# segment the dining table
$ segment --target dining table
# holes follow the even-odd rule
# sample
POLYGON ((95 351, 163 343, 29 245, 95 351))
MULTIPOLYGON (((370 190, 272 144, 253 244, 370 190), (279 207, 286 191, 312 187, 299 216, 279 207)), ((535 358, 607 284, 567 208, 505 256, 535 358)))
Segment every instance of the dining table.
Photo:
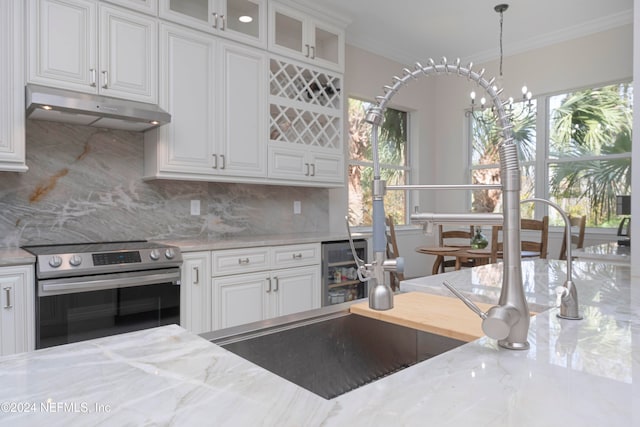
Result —
POLYGON ((475 265, 482 265, 490 263, 491 255, 491 249, 475 249, 470 246, 437 246, 433 247, 421 246, 415 249, 418 253, 437 256, 432 268, 432 275, 438 274, 438 270, 445 257, 455 257, 455 270, 460 270, 464 262, 471 259, 475 260, 475 265))

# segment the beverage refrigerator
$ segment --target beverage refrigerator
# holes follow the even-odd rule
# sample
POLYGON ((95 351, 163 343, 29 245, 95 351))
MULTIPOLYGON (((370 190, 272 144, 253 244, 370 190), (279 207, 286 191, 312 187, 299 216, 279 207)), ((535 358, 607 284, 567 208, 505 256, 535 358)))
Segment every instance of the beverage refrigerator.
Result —
MULTIPOLYGON (((322 243, 322 305, 325 306, 344 302, 366 297, 368 293, 366 282, 362 282, 358 279, 357 270, 357 265, 353 257, 349 241, 335 241, 322 243)), ((358 239, 353 241, 358 258, 367 261, 367 241, 363 239, 358 239)))

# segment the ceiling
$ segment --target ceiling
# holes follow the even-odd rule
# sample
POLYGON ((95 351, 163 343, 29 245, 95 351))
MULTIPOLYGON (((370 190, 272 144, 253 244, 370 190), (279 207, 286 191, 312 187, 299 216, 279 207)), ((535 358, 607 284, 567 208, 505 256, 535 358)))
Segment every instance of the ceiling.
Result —
MULTIPOLYGON (((431 57, 435 59, 443 56, 481 63, 499 57, 499 15, 493 8, 500 0, 296 0, 314 9, 331 13, 348 21, 346 40, 349 44, 403 63, 408 64, 431 57)), ((633 17, 633 0, 508 0, 509 8, 504 12, 503 47, 505 56, 632 23, 633 17)))

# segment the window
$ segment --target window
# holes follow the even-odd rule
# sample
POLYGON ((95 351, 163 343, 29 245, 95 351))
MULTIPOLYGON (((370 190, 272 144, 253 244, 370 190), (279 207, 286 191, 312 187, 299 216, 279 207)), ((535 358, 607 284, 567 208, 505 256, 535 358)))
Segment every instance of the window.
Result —
MULTIPOLYGON (((492 110, 487 108, 479 111, 470 112, 471 138, 471 159, 470 176, 473 184, 495 184, 500 182, 499 159, 498 145, 502 138, 502 132, 496 121, 496 117, 492 110)), ((508 111, 512 118, 513 128, 513 135, 518 147, 521 170, 521 199, 533 197, 535 193, 535 167, 537 147, 536 142, 536 126, 537 104, 533 99, 530 103, 518 102, 509 107, 508 111)), ((502 212, 502 195, 500 190, 475 190, 472 194, 472 212, 502 212)), ((523 206, 523 211, 529 207, 523 206)))
MULTIPOLYGON (((616 195, 630 194, 631 167, 632 88, 630 82, 597 88, 591 88, 539 98, 537 107, 543 109, 542 114, 537 114, 535 105, 525 114, 525 105, 515 106, 513 114, 514 136, 518 145, 522 172, 522 198, 535 197, 547 198, 557 204, 566 212, 575 216, 586 215, 588 227, 615 227, 621 219, 615 215, 616 195), (536 134, 547 135, 547 139, 536 138, 536 134), (545 117, 543 124, 536 117, 545 117)), ((500 135, 491 111, 487 110, 470 114, 471 156, 470 174, 473 183, 486 183, 499 182, 497 143, 500 135)), ((494 212, 501 211, 500 191, 478 190, 472 196, 472 211, 494 212)), ((523 216, 533 216, 534 207, 548 213, 551 225, 564 225, 557 211, 546 206, 529 204, 522 206, 523 216)))
MULTIPOLYGON (((349 199, 348 212, 350 224, 354 226, 368 226, 372 224, 372 192, 373 172, 372 149, 370 141, 371 125, 364 121, 367 110, 373 104, 349 97, 348 104, 349 130, 350 141, 349 146, 349 163, 348 168, 349 184, 349 199)), ((381 178, 386 181, 388 185, 401 185, 409 183, 410 172, 408 150, 408 112, 391 108, 385 108, 383 124, 379 127, 378 144, 381 178)), ((386 214, 393 216, 395 223, 406 224, 408 202, 405 191, 388 191, 384 201, 386 214)))
MULTIPOLYGON (((632 85, 626 83, 593 89, 588 89, 549 97, 549 114, 548 119, 549 133, 547 166, 549 181, 549 199, 558 204, 567 212, 574 215, 587 215, 587 227, 615 227, 621 219, 615 215, 616 195, 630 194, 631 174, 632 85)), ((550 212, 550 221, 560 223, 561 219, 550 212)))

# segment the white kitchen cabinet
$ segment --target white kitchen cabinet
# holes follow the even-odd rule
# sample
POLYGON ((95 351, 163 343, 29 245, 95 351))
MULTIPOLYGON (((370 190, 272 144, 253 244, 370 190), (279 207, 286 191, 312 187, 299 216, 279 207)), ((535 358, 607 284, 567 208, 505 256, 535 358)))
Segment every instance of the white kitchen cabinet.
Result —
POLYGON ((102 0, 104 1, 122 6, 128 8, 136 10, 150 15, 157 16, 158 10, 158 0, 102 0))
POLYGON ((214 307, 213 329, 219 329, 317 308, 321 306, 320 285, 320 244, 302 244, 255 248, 214 251, 212 257, 213 282, 212 307, 214 307))
POLYGON ((272 144, 269 148, 269 174, 270 178, 278 178, 286 180, 290 180, 303 181, 311 183, 329 183, 344 184, 344 167, 343 156, 333 153, 322 153, 296 147, 291 148, 272 144))
POLYGON ((162 84, 158 104, 172 114, 172 120, 170 124, 145 133, 145 178, 160 178, 217 181, 236 181, 241 177, 260 180, 266 176, 266 145, 263 139, 267 128, 266 105, 266 57, 262 51, 227 41, 193 30, 163 23, 160 27, 160 80, 162 84))
POLYGON ((34 310, 35 296, 33 265, 23 266, 0 267, 0 355, 4 355, 35 350, 35 314, 34 310))
POLYGON ((343 110, 341 91, 342 83, 342 75, 295 61, 272 55, 270 61, 269 132, 268 165, 268 175, 270 179, 301 183, 305 185, 330 186, 344 186, 344 157, 342 136, 343 110))
POLYGON ((27 77, 29 82, 84 92, 93 93, 151 103, 157 103, 157 23, 154 18, 106 4, 88 0, 29 0, 29 13, 27 77))
POLYGON ((266 0, 160 0, 159 11, 159 17, 193 28, 260 47, 266 47, 266 0))
POLYGON ((344 71, 345 32, 343 28, 332 24, 309 13, 272 1, 269 6, 269 50, 282 54, 341 72, 344 71))
POLYGON ((0 2, 0 52, 4 52, 0 57, 0 118, 0 171, 26 172, 28 170, 25 157, 25 109, 23 66, 24 61, 23 54, 24 9, 22 0, 5 0, 0 2))
POLYGON ((211 251, 204 251, 198 252, 183 253, 183 263, 181 269, 181 296, 180 323, 182 327, 194 333, 203 333, 211 330, 212 319, 211 294, 211 251))

